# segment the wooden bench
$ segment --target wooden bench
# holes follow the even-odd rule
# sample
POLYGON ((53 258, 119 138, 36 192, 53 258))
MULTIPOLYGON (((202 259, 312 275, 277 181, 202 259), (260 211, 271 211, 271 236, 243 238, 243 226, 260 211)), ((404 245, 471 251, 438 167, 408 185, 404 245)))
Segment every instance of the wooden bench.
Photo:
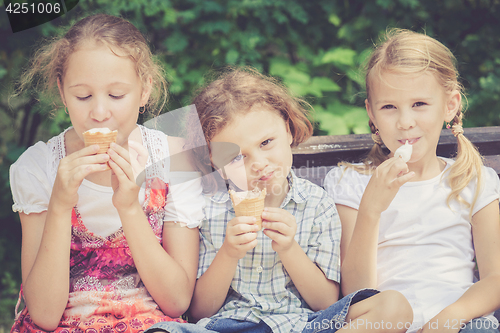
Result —
MULTIPOLYGON (((322 187, 325 174, 340 161, 357 162, 369 152, 373 145, 371 134, 363 134, 357 135, 354 134, 350 135, 328 136, 314 136, 304 143, 293 149, 294 157, 293 166, 294 170, 299 177, 306 178, 322 187)), ((464 133, 478 148, 484 159, 485 165, 493 168, 500 176, 500 126, 496 127, 472 128, 464 128, 464 133)), ((443 130, 440 137, 437 150, 437 155, 445 157, 453 157, 456 152, 456 138, 452 135, 450 130, 443 130)))
MULTIPOLYGON (((371 138, 371 134, 363 134, 359 135, 319 136, 312 137, 304 143, 293 149, 294 158, 293 163, 294 170, 299 177, 305 178, 321 186, 328 171, 342 161, 353 162, 360 162, 361 159, 368 154, 374 143, 371 138)), ((484 158, 485 165, 493 168, 500 177, 500 126, 498 127, 470 128, 464 129, 464 133, 476 146, 484 158)), ((437 149, 438 156, 449 157, 453 157, 456 153, 456 138, 452 135, 450 130, 443 130, 441 134, 437 149)), ((500 309, 495 312, 496 318, 500 320, 500 309)))

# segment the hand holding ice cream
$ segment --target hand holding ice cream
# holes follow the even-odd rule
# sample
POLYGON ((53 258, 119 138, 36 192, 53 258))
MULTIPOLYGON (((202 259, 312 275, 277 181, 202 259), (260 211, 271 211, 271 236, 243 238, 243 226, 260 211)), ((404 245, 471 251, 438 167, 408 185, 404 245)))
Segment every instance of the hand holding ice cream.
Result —
POLYGON ((117 134, 117 130, 112 131, 108 128, 93 128, 83 133, 84 142, 86 147, 94 144, 98 144, 100 148, 98 154, 106 153, 110 146, 111 142, 116 142, 117 134))
POLYGON ((262 227, 262 220, 261 216, 264 208, 264 201, 267 193, 265 187, 261 192, 257 187, 252 191, 236 192, 230 189, 229 192, 235 211, 236 216, 253 216, 256 218, 256 222, 259 226, 259 231, 262 227))

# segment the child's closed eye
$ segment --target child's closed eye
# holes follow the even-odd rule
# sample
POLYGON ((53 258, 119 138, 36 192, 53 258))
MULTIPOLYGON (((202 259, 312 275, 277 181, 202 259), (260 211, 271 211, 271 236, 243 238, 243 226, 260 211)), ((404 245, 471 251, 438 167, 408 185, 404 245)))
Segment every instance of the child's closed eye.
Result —
POLYGON ((125 95, 126 94, 119 95, 115 95, 109 94, 110 97, 114 99, 122 99, 125 95))
POLYGON ((87 95, 89 96, 85 96, 81 97, 77 96, 77 99, 81 101, 84 101, 90 98, 92 95, 87 95))

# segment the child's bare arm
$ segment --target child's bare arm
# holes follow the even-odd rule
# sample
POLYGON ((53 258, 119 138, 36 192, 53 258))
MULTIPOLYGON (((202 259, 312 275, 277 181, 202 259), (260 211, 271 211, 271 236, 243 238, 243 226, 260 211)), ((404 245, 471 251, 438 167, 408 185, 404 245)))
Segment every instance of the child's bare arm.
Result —
POLYGON ((341 286, 343 294, 347 295, 357 290, 365 288, 371 288, 376 289, 377 285, 376 262, 379 228, 379 222, 380 216, 367 214, 362 211, 360 212, 348 207, 338 205, 337 207, 343 228, 341 243, 341 252, 342 264, 341 269, 342 281, 341 286), (344 232, 344 225, 351 226, 352 233, 344 232))
POLYGON ((273 240, 272 244, 273 248, 278 254, 284 266, 301 295, 312 309, 316 311, 325 309, 338 300, 339 291, 339 287, 338 283, 328 279, 320 268, 311 260, 300 246, 294 239, 297 227, 295 217, 284 209, 276 208, 266 207, 262 215, 264 220, 263 227, 265 228, 264 233, 273 240))
POLYGON ((24 299, 30 315, 35 323, 43 329, 50 331, 56 328, 67 304, 69 295, 69 267, 71 224, 66 221, 71 221, 71 210, 61 215, 46 212, 27 214, 19 213, 22 227, 22 275, 24 299))
POLYGON ((300 294, 311 308, 314 311, 324 310, 337 301, 339 296, 339 285, 337 282, 327 279, 322 270, 312 262, 297 242, 296 242, 286 251, 279 252, 280 258, 284 266, 298 290, 300 294))
POLYGON ((500 262, 497 260, 500 255, 500 234, 499 201, 495 200, 472 216, 472 228, 475 252, 480 276, 480 280, 473 285, 454 303, 445 308, 425 325, 422 331, 427 332, 431 331, 430 327, 439 327, 439 331, 443 331, 447 328, 449 332, 458 332, 462 326, 472 319, 483 316, 494 311, 500 307, 500 262), (429 323, 435 323, 439 325, 429 325, 429 323))
POLYGON ((238 259, 230 256, 221 248, 208 269, 197 281, 190 309, 190 315, 196 320, 214 315, 222 306, 226 297, 236 270, 238 259))
POLYGON ((235 273, 239 258, 243 258, 247 252, 256 246, 257 242, 256 238, 257 236, 258 225, 254 223, 256 218, 252 217, 242 216, 234 218, 228 222, 226 230, 226 236, 223 244, 207 270, 197 281, 190 309, 190 314, 197 320, 214 315, 222 306, 225 300, 235 273))
POLYGON ((192 229, 170 222, 166 222, 163 229, 163 246, 157 240, 142 209, 139 206, 136 210, 124 211, 120 216, 130 249, 139 274, 148 291, 164 313, 171 317, 177 317, 181 315, 188 309, 196 279, 199 239, 197 227, 192 229))
POLYGON ((355 214, 346 207, 340 209, 340 214, 342 225, 346 225, 353 230, 352 235, 344 235, 342 241, 348 242, 348 249, 343 244, 342 279, 342 292, 347 294, 363 288, 377 288, 376 265, 380 215, 387 209, 402 185, 415 176, 413 172, 408 173, 408 166, 400 157, 394 157, 387 160, 377 167, 368 184, 361 200, 358 213, 355 214))
POLYGON ((342 233, 340 246, 341 266, 343 262, 352 237, 358 212, 358 210, 344 205, 336 204, 336 206, 341 223, 342 227, 342 233))
MULTIPOLYGON (((113 204, 117 209, 127 241, 139 274, 148 291, 166 315, 173 317, 177 317, 181 315, 188 309, 195 283, 197 269, 199 242, 198 229, 191 229, 170 223, 166 223, 163 230, 163 246, 158 241, 138 200, 139 187, 136 182, 136 171, 134 167, 135 160, 131 156, 129 151, 113 143, 108 151, 111 159, 108 163, 112 169, 113 204)), ((137 158, 139 162, 143 159, 138 145, 135 146, 139 154, 137 158)), ((130 148, 133 144, 129 143, 130 148)))
POLYGON ((54 330, 58 325, 68 301, 69 293, 69 270, 71 239, 71 218, 72 210, 78 200, 78 188, 85 177, 93 172, 105 170, 108 158, 106 154, 93 155, 99 150, 97 145, 84 148, 69 155, 60 161, 56 177, 47 210, 46 212, 28 214, 20 213, 22 228, 22 261, 23 293, 30 316, 37 325, 49 331, 54 330))

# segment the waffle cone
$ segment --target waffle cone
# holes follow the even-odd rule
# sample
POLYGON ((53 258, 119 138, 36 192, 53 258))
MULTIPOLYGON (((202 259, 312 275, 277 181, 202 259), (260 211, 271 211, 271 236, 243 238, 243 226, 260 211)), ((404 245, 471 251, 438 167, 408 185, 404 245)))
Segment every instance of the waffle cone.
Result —
POLYGON ((259 225, 260 229, 262 228, 262 220, 261 215, 263 211, 264 207, 264 202, 266 195, 266 189, 263 189, 260 193, 259 197, 255 198, 248 199, 244 199, 240 201, 242 199, 235 198, 234 191, 230 191, 230 196, 232 201, 236 216, 254 216, 256 219, 256 223, 259 225))
POLYGON ((98 152, 97 151, 98 154, 105 153, 106 153, 109 148, 111 143, 116 141, 117 136, 117 132, 116 130, 109 133, 92 133, 84 132, 83 135, 84 139, 85 147, 96 144, 98 144, 100 148, 98 152))

